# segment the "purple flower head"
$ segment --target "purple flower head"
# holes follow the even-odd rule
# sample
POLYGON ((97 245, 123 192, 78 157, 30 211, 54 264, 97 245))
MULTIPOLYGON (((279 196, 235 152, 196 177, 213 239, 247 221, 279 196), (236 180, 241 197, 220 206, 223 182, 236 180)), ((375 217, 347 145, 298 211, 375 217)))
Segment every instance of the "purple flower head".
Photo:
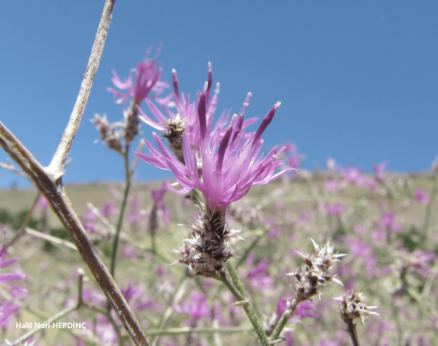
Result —
MULTIPOLYGON (((152 59, 147 59, 151 49, 150 47, 147 52, 144 60, 138 63, 137 68, 130 71, 128 78, 122 81, 113 69, 113 76, 112 80, 116 88, 127 91, 124 93, 110 88, 106 89, 109 91, 117 98, 115 102, 118 104, 126 104, 128 98, 132 97, 135 104, 139 105, 144 99, 148 97, 150 92, 155 91, 158 95, 166 88, 168 87, 168 84, 159 80, 161 76, 161 69, 157 65, 156 58, 152 59), (133 82, 133 71, 136 75, 133 82)), ((156 52, 158 54, 160 50, 160 46, 156 52)))
POLYGON ((169 170, 173 172, 178 183, 182 186, 182 190, 176 190, 167 182, 168 188, 177 193, 184 194, 193 189, 199 190, 205 197, 208 210, 224 213, 229 204, 242 198, 253 185, 263 185, 273 181, 291 169, 287 169, 279 173, 273 173, 284 163, 277 158, 285 149, 273 148, 265 157, 258 156, 263 144, 261 136, 273 118, 280 103, 276 104, 265 117, 256 132, 246 135, 242 130, 244 119, 243 114, 233 117, 229 126, 222 136, 221 129, 217 126, 211 133, 207 125, 207 98, 208 94, 205 90, 201 95, 198 107, 199 132, 200 136, 199 149, 194 147, 188 136, 184 137, 183 146, 185 165, 180 162, 173 156, 154 132, 154 138, 159 150, 154 149, 146 139, 146 144, 152 155, 140 153, 134 153, 140 158, 158 168, 169 170))
POLYGON ((425 193, 423 189, 419 188, 420 189, 417 189, 414 196, 415 200, 419 201, 420 203, 425 204, 425 205, 429 203, 429 198, 425 193))

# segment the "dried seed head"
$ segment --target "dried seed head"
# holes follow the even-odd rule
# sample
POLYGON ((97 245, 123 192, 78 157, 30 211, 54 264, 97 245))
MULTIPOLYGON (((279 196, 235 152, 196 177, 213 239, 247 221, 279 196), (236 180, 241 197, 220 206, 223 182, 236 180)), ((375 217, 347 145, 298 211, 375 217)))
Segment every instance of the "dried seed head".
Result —
POLYGON ((95 114, 95 118, 90 121, 96 125, 97 129, 101 135, 100 141, 101 140, 111 149, 119 153, 122 153, 122 148, 121 135, 120 131, 116 131, 116 125, 110 125, 105 114, 102 118, 97 114, 95 114))
POLYGON ((363 323, 371 315, 378 315, 376 312, 370 311, 379 308, 376 306, 368 306, 363 302, 367 299, 362 293, 356 292, 358 293, 351 294, 347 293, 342 297, 335 298, 336 300, 341 301, 341 305, 339 309, 340 315, 343 320, 346 324, 350 324, 356 319, 360 318, 363 323))
POLYGON ((191 227, 193 230, 192 238, 184 240, 183 248, 180 252, 182 259, 179 261, 189 266, 196 276, 214 277, 224 271, 225 264, 228 259, 233 256, 230 245, 229 238, 233 236, 235 232, 230 230, 225 220, 225 215, 218 212, 212 213, 208 211, 205 214, 201 214, 195 224, 191 227))
POLYGON ((296 278, 295 286, 294 286, 296 293, 296 298, 298 302, 309 300, 316 295, 321 296, 321 289, 325 288, 329 282, 336 282, 342 285, 342 283, 338 280, 330 272, 334 262, 339 262, 339 258, 340 258, 346 255, 333 253, 334 248, 328 243, 322 246, 318 246, 312 239, 315 248, 315 252, 313 255, 306 257, 302 255, 304 258, 304 263, 296 273, 287 274, 296 278))
POLYGON ((139 131, 140 119, 138 115, 138 111, 137 104, 133 101, 132 105, 129 111, 125 110, 124 113, 125 120, 124 133, 124 137, 127 145, 131 143, 136 136, 138 135, 139 131))
POLYGON ((170 148, 176 157, 180 162, 184 163, 183 150, 183 145, 182 147, 183 139, 183 135, 185 128, 185 121, 180 118, 179 114, 172 118, 167 120, 163 125, 167 130, 162 136, 168 140, 170 148))

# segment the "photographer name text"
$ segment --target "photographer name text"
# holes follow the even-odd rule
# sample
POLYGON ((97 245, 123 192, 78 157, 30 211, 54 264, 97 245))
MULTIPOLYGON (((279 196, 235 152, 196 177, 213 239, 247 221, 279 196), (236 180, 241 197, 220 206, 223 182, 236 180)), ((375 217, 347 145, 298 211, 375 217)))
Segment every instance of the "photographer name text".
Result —
POLYGON ((85 322, 81 323, 77 322, 61 322, 45 323, 31 322, 27 322, 19 323, 21 322, 16 322, 16 328, 19 329, 74 329, 86 329, 86 324, 85 322))

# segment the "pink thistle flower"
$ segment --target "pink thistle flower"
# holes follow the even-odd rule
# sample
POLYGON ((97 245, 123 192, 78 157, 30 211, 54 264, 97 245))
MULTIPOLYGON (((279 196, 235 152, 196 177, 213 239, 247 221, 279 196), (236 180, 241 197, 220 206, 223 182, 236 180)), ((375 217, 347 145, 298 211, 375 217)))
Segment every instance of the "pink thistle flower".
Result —
POLYGON ((263 144, 261 136, 273 118, 280 103, 276 104, 265 117, 257 131, 246 138, 246 134, 242 130, 244 118, 243 114, 233 118, 229 127, 221 139, 221 131, 217 127, 211 134, 207 127, 207 94, 205 91, 200 97, 198 108, 198 113, 200 134, 199 151, 194 148, 189 140, 183 140, 184 157, 186 165, 184 165, 174 157, 160 140, 154 132, 154 139, 160 151, 155 150, 146 139, 146 144, 152 155, 140 153, 135 153, 139 158, 158 168, 169 170, 173 172, 178 183, 182 186, 182 190, 176 190, 167 182, 168 189, 180 194, 185 194, 194 189, 199 190, 205 197, 207 206, 210 211, 217 211, 224 213, 229 204, 240 199, 247 194, 252 185, 263 185, 273 181, 291 169, 286 169, 279 173, 273 174, 283 163, 277 159, 284 150, 276 147, 270 151, 266 157, 257 157, 263 144))
POLYGON ((429 202, 429 198, 425 193, 423 189, 419 188, 420 189, 417 189, 414 196, 415 200, 416 200, 425 205, 427 205, 429 202))
POLYGON ((384 172, 386 168, 387 164, 386 162, 384 162, 377 164, 373 165, 373 169, 377 178, 381 181, 383 181, 385 180, 385 176, 384 172))
MULTIPOLYGON (((152 48, 149 48, 143 61, 139 62, 136 69, 132 69, 129 74, 128 78, 122 81, 113 69, 113 76, 112 80, 116 88, 127 91, 124 93, 110 88, 106 89, 111 92, 116 98, 116 104, 126 104, 128 98, 132 97, 135 104, 139 105, 144 99, 148 97, 150 92, 155 91, 158 95, 166 88, 168 87, 168 84, 159 80, 161 76, 161 69, 157 65, 156 58, 152 59, 147 59, 152 48), (133 75, 134 71, 136 75, 134 82, 133 81, 133 75)), ((160 49, 158 47, 157 53, 158 55, 160 49)))

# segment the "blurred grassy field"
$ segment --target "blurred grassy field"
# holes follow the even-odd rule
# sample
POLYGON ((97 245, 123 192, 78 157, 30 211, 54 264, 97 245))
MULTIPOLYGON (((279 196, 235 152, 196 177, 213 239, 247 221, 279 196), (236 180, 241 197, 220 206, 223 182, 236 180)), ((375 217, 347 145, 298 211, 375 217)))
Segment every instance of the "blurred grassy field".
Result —
MULTIPOLYGON (((24 302, 18 321, 31 322, 40 322, 60 311, 60 307, 67 305, 66 296, 75 297, 76 283, 71 277, 79 266, 84 269, 89 280, 85 286, 98 288, 82 259, 77 252, 64 248, 55 248, 51 251, 44 251, 44 241, 25 234, 11 249, 11 257, 21 257, 19 264, 23 272, 30 274, 25 279, 30 295, 28 300, 24 302), (31 306, 31 311, 25 306, 31 306)), ((341 202, 347 206, 347 212, 339 219, 340 224, 348 218, 348 224, 363 223, 373 214, 378 218, 378 200, 388 198, 352 185, 335 196, 326 196, 322 193, 316 194, 316 189, 322 191, 326 175, 318 172, 309 178, 296 179, 290 182, 278 181, 272 184, 253 188, 242 202, 258 207, 264 218, 275 217, 275 203, 280 202, 284 205, 284 220, 291 220, 292 216, 296 219, 300 212, 314 209, 315 201, 324 197, 324 203, 341 202), (362 213, 361 208, 368 211, 362 213)), ((165 304, 167 296, 176 286, 179 279, 184 273, 181 266, 168 267, 178 256, 171 249, 177 249, 182 239, 188 235, 177 223, 189 223, 196 211, 190 203, 183 204, 184 197, 168 192, 165 196, 164 203, 172 215, 172 225, 157 235, 157 247, 165 259, 158 262, 151 259, 145 251, 140 251, 140 256, 146 260, 122 259, 118 260, 116 277, 119 287, 124 287, 134 281, 144 284, 152 296, 157 297, 159 304, 165 304), (171 280, 160 283, 155 276, 156 270, 163 270, 171 280)), ((406 220, 417 224, 419 230, 423 224, 425 209, 423 205, 412 203, 406 206, 417 188, 423 188, 428 194, 432 189, 432 177, 428 174, 407 175, 401 173, 392 180, 398 185, 390 201, 399 216, 399 222, 406 220)), ((117 183, 68 184, 65 189, 79 217, 86 212, 88 202, 100 209, 106 202, 117 205, 123 190, 123 184, 117 183)), ((283 256, 298 248, 310 248, 309 236, 318 237, 318 227, 323 227, 322 220, 320 226, 316 222, 308 233, 301 231, 296 235, 296 241, 293 245, 287 241, 282 241, 277 244, 266 242, 258 249, 257 258, 271 258, 272 262, 285 262, 283 256)), ((0 209, 13 214, 29 209, 37 193, 34 189, 0 189, 0 209)), ((158 187, 162 182, 152 182, 132 185, 131 198, 138 197, 141 201, 142 208, 147 208, 152 202, 150 189, 158 187)), ((126 222, 122 231, 131 237, 139 248, 151 248, 151 241, 144 227, 133 227, 126 222)), ((67 330, 46 330, 40 340, 42 345, 55 345, 55 341, 61 340, 62 345, 74 345, 67 330)), ((242 235, 248 242, 240 242, 235 255, 241 256, 254 237, 261 234, 262 230, 243 230, 242 235)), ((223 334, 222 339, 223 344, 232 344, 253 345, 235 334, 223 334)), ((110 240, 105 244, 105 239, 97 245, 105 263, 109 266, 110 240)), ((437 231, 438 215, 435 201, 430 223, 432 231, 437 231)), ((158 323, 158 316, 152 313, 143 319, 145 328, 158 323)), ((50 227, 59 227, 60 223, 49 210, 48 221, 50 227)), ((89 318, 86 308, 80 310, 75 320, 83 321, 89 318)), ((8 340, 15 339, 21 332, 14 328, 8 332, 8 340)), ((275 265, 270 270, 270 275, 276 276, 281 274, 275 265)), ((288 237, 293 228, 284 227, 283 237, 288 237)), ((12 238, 15 232, 8 228, 8 239, 12 238)), ((212 286, 219 284, 213 280, 209 280, 212 286)), ((36 210, 34 214, 38 219, 40 211, 36 210)), ((264 309, 263 303, 254 301, 264 309)), ((287 281, 283 285, 289 290, 287 281)), ((436 247, 436 243, 426 245, 436 247)), ((365 333, 363 327, 359 333, 365 333)), ((114 217, 110 222, 115 224, 114 217)), ((345 246, 340 248, 345 252, 345 246)))

